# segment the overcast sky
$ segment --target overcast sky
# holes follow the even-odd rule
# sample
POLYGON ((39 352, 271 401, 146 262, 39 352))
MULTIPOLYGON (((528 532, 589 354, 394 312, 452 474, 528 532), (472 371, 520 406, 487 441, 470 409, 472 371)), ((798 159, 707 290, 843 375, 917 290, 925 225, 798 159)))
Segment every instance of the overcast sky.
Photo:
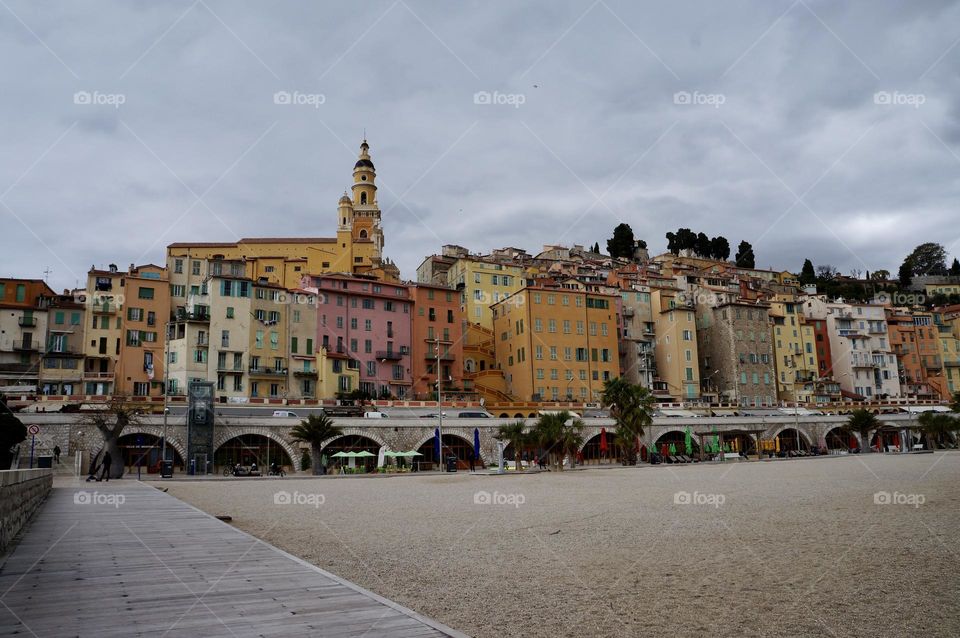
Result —
POLYGON ((903 2, 645 2, 611 0, 558 2, 224 2, 43 3, 3 0, 0 5, 0 63, 2 70, 0 181, 0 274, 36 278, 49 266, 55 289, 82 282, 90 265, 163 262, 164 246, 175 241, 227 241, 250 236, 333 236, 338 198, 351 183, 352 166, 365 128, 378 174, 387 253, 410 279, 422 258, 453 242, 480 252, 509 244, 536 252, 544 243, 604 243, 617 223, 626 220, 655 253, 666 249, 665 232, 681 227, 754 243, 758 266, 799 270, 804 257, 849 270, 895 269, 915 244, 937 240, 958 256, 960 166, 960 5, 947 1, 903 2))

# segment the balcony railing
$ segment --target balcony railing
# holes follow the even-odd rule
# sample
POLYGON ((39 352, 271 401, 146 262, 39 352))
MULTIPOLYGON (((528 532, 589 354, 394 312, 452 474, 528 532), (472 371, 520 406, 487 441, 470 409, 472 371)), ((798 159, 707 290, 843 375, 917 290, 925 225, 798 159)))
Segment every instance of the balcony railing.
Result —
POLYGON ((252 375, 261 376, 285 376, 288 372, 287 368, 275 369, 277 368, 259 367, 250 367, 248 372, 252 375))
MULTIPOLYGON (((449 352, 441 352, 438 358, 442 361, 451 361, 455 360, 454 354, 449 352)), ((436 360, 437 356, 435 352, 426 351, 425 356, 425 360, 436 360)))
POLYGON ((294 369, 294 376, 305 377, 314 377, 314 378, 318 376, 318 371, 315 369, 306 370, 302 369, 294 369))
POLYGON ((30 316, 21 316, 18 320, 18 325, 22 327, 34 327, 37 325, 37 321, 36 317, 30 316))
POLYGON ((98 314, 114 314, 117 312, 118 308, 117 304, 107 303, 99 303, 93 305, 92 309, 93 313, 98 314))
MULTIPOLYGON (((196 345, 202 347, 209 347, 209 338, 205 336, 199 336, 198 334, 196 341, 196 345)), ((223 347, 229 347, 229 343, 225 343, 223 347)))
POLYGON ((399 351, 387 350, 385 351, 376 351, 376 358, 382 360, 400 360, 403 355, 399 351))
POLYGON ((35 352, 39 350, 39 342, 31 340, 18 340, 13 342, 12 346, 14 351, 29 352, 35 352))
POLYGON ((100 372, 84 371, 82 377, 86 380, 113 380, 115 376, 115 372, 100 372))

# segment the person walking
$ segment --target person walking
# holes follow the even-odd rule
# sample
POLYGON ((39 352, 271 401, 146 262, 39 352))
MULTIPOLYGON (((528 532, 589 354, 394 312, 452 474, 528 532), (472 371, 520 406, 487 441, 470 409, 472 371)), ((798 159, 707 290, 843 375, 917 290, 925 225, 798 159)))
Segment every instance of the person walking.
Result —
POLYGON ((56 444, 53 450, 55 463, 59 465, 60 464, 60 460, 61 448, 57 445, 56 444))
POLYGON ((111 466, 112 464, 112 457, 109 451, 105 451, 102 462, 102 469, 100 477, 96 480, 99 482, 106 478, 106 481, 109 482, 111 466))
POLYGON ((470 472, 474 472, 475 470, 475 456, 473 452, 472 451, 469 455, 469 466, 470 472))

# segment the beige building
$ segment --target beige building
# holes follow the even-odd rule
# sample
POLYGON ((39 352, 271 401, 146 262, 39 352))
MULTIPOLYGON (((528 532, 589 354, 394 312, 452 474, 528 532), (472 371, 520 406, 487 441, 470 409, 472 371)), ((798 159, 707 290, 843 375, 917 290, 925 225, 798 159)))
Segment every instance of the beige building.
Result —
POLYGON ((793 298, 776 297, 770 304, 769 313, 777 389, 778 400, 803 404, 815 402, 815 398, 811 393, 814 386, 810 384, 818 378, 818 362, 816 348, 816 337, 812 323, 807 320, 802 311, 802 304, 793 298))
POLYGON ((46 395, 77 395, 83 393, 83 383, 86 317, 85 290, 76 294, 67 291, 62 295, 58 295, 48 300, 48 314, 46 344, 40 374, 39 392, 46 395))
POLYGON ((651 292, 651 301, 656 343, 654 351, 657 374, 654 381, 654 393, 660 400, 687 401, 698 401, 701 395, 698 362, 698 349, 695 311, 693 303, 676 290, 655 288, 651 292))
POLYGON ((47 333, 47 302, 56 294, 41 280, 0 278, 0 388, 9 388, 11 393, 33 391, 39 384, 41 356, 45 348, 44 340, 47 333))

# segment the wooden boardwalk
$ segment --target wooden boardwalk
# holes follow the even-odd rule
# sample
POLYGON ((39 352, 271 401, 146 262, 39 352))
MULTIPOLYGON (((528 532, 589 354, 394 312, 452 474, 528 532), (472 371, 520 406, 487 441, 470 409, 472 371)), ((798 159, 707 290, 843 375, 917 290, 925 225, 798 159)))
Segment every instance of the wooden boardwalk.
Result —
POLYGON ((102 483, 78 483, 76 488, 56 488, 0 569, 0 636, 204 636, 387 636, 401 638, 465 636, 288 554, 151 487, 129 480, 102 483))

